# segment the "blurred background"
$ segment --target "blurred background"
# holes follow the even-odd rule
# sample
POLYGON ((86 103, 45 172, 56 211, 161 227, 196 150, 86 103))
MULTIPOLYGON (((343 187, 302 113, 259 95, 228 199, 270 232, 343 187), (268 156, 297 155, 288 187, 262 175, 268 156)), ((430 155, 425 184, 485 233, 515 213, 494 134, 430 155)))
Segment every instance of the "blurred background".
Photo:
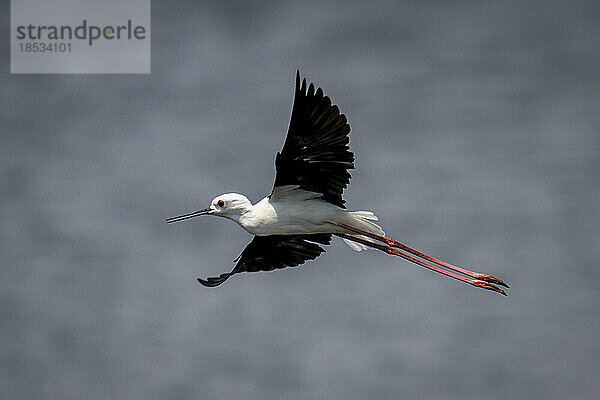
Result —
POLYGON ((0 108, 0 258, 0 397, 9 399, 111 399, 274 398, 591 399, 600 394, 600 181, 600 8, 596 1, 412 2, 239 2, 152 1, 152 73, 148 75, 9 75, 9 3, 4 1, 1 21, 0 108), (374 252, 355 253, 337 238, 321 257, 302 266, 276 272, 238 275, 214 290, 200 286, 195 279, 227 272, 251 236, 230 221, 208 217, 174 225, 164 224, 167 217, 207 206, 215 195, 236 190, 257 201, 270 192, 274 176, 274 155, 282 146, 290 114, 296 69, 320 86, 349 118, 357 168, 346 196, 348 208, 374 210, 390 236, 441 259, 501 277, 512 285, 507 298, 453 281, 399 259, 374 252))

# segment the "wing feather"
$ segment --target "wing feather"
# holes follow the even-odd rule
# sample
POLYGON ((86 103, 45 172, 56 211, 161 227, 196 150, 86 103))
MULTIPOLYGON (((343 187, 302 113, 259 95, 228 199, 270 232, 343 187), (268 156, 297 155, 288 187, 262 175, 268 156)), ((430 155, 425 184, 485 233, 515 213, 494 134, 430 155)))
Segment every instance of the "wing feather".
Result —
POLYGON ((308 235, 289 235, 255 236, 253 239, 246 247, 238 258, 235 266, 231 272, 222 274, 217 277, 210 277, 205 280, 198 278, 198 280, 203 286, 214 287, 220 285, 233 275, 242 272, 247 272, 270 271, 287 267, 294 267, 302 264, 307 261, 317 258, 325 250, 318 244, 327 245, 331 243, 331 234, 310 234, 308 235))
POLYGON ((343 191, 349 183, 351 176, 347 171, 354 168, 354 155, 348 148, 350 127, 344 114, 340 114, 340 110, 336 105, 332 105, 329 97, 324 96, 321 88, 315 89, 313 82, 307 87, 305 78, 301 81, 297 70, 294 102, 287 136, 282 149, 276 156, 276 175, 274 188, 286 185, 296 185, 305 190, 321 193, 324 200, 343 208, 345 202, 342 197, 343 191))

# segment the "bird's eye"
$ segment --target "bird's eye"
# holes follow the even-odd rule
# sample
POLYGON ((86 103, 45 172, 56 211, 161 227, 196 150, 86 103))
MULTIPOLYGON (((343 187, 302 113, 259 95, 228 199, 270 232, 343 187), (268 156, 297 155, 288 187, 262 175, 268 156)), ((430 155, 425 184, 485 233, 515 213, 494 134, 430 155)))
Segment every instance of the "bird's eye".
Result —
POLYGON ((219 207, 223 207, 224 206, 224 202, 223 200, 219 200, 217 203, 217 204, 219 207))

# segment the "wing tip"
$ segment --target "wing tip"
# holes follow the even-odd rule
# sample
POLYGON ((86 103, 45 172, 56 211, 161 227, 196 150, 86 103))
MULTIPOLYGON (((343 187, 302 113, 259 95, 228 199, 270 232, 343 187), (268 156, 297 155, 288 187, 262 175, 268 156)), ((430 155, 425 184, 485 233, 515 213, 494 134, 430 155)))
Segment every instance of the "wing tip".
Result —
POLYGON ((307 84, 306 77, 302 78, 302 82, 300 79, 300 73, 298 68, 296 71, 295 87, 296 85, 295 90, 296 94, 302 94, 306 95, 306 90, 307 84))
POLYGON ((205 280, 201 279, 202 278, 197 278, 197 281, 201 284, 206 287, 215 287, 220 285, 226 281, 232 274, 233 273, 226 273, 222 274, 218 277, 210 277, 205 280))

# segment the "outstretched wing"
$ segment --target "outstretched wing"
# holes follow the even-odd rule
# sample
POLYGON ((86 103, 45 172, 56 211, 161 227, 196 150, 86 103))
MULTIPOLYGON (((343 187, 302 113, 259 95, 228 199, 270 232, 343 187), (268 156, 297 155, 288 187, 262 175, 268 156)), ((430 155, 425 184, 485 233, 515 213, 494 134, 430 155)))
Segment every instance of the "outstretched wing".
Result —
POLYGON ((331 240, 331 234, 310 234, 308 235, 289 235, 255 236, 252 241, 248 244, 236 261, 237 262, 234 268, 231 272, 222 274, 218 277, 211 277, 206 280, 198 279, 201 284, 205 286, 212 287, 220 285, 232 275, 242 272, 249 272, 268 271, 288 267, 293 267, 302 264, 308 260, 312 260, 316 258, 325 250, 317 244, 329 245, 331 240))
POLYGON ((338 107, 331 104, 329 97, 324 96, 321 88, 315 89, 314 84, 310 84, 307 91, 306 78, 301 81, 297 70, 294 102, 287 136, 281 152, 277 153, 275 162, 276 168, 276 174, 274 189, 280 186, 291 185, 297 185, 304 190, 321 193, 324 200, 343 208, 345 202, 342 198, 343 191, 349 183, 351 176, 347 170, 354 168, 354 156, 348 147, 350 127, 344 114, 340 114, 338 107))

